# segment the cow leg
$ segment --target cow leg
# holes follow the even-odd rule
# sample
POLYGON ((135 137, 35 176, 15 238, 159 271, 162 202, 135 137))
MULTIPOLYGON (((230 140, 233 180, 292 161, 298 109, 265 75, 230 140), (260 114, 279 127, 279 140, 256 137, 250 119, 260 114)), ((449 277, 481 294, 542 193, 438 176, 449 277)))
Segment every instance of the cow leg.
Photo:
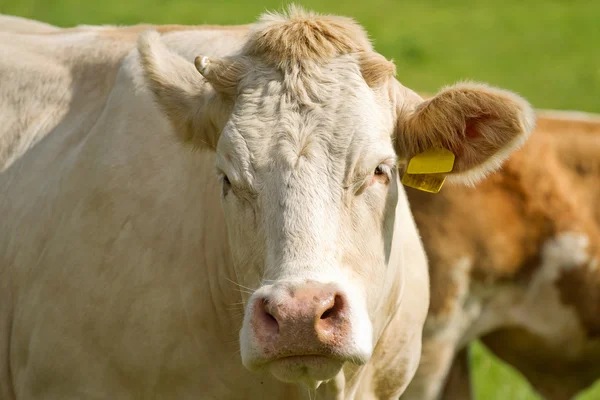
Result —
POLYGON ((469 400, 474 399, 472 390, 470 364, 470 346, 465 346, 455 357, 447 377, 444 389, 441 398, 443 400, 469 400))

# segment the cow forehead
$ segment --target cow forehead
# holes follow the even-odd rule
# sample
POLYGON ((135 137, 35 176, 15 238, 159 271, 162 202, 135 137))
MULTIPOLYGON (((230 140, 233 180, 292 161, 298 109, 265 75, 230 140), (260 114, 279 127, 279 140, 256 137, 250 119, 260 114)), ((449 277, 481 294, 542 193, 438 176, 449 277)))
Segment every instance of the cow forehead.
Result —
POLYGON ((275 71, 257 72, 245 78, 241 85, 231 117, 223 132, 218 148, 221 158, 253 174, 273 170, 272 165, 288 170, 296 167, 299 159, 323 167, 334 168, 333 174, 352 169, 359 159, 369 164, 377 159, 394 156, 391 140, 393 126, 390 98, 370 88, 363 79, 355 60, 350 57, 341 57, 308 76, 290 77, 275 71))
POLYGON ((285 167, 293 167, 300 158, 316 163, 351 164, 359 157, 362 148, 379 144, 387 151, 391 150, 392 114, 390 89, 393 84, 394 65, 374 52, 364 29, 350 18, 321 15, 305 11, 300 7, 291 6, 282 14, 266 14, 250 29, 243 47, 237 56, 240 63, 246 65, 237 86, 237 95, 232 115, 221 137, 218 152, 225 150, 224 159, 239 160, 251 159, 244 168, 252 173, 258 172, 275 161, 285 167))

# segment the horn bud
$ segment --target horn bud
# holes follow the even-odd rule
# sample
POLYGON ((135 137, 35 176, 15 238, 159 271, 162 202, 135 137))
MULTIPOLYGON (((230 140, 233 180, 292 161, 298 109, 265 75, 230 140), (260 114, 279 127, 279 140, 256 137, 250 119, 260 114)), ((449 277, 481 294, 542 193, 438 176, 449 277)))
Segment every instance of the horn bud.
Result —
POLYGON ((244 63, 238 60, 216 58, 205 56, 197 56, 194 61, 194 65, 198 71, 213 88, 218 92, 227 95, 235 95, 240 80, 244 72, 244 63))

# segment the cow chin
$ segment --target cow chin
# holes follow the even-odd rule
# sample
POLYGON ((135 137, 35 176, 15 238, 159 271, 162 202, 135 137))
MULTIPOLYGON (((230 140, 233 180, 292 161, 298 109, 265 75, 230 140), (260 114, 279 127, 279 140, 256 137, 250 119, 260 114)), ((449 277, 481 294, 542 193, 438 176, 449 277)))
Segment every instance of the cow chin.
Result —
POLYGON ((330 357, 314 355, 306 355, 304 356, 294 356, 282 358, 269 363, 268 368, 269 372, 276 378, 281 381, 288 383, 300 383, 311 389, 315 389, 319 387, 322 382, 333 379, 340 371, 344 363, 342 360, 336 359, 330 357))

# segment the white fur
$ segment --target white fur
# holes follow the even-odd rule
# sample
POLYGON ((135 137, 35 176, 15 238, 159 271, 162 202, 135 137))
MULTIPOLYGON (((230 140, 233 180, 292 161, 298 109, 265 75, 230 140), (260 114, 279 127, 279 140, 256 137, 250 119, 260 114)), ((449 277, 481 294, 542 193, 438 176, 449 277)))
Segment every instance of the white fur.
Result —
POLYGON ((49 24, 16 16, 6 15, 0 14, 0 31, 19 33, 25 33, 29 34, 38 33, 54 32, 59 30, 61 28, 49 24))

